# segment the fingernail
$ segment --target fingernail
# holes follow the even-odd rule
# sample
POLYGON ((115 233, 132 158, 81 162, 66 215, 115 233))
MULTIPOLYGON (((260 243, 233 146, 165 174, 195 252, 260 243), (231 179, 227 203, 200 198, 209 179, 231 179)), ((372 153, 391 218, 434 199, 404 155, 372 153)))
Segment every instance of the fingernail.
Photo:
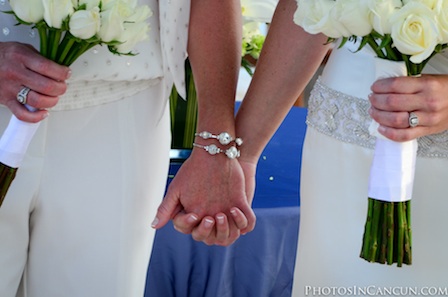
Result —
POLYGON ((190 215, 187 220, 188 223, 192 223, 197 221, 198 219, 199 218, 194 215, 190 215))
POLYGON ((378 131, 383 134, 384 133, 386 132, 386 128, 385 127, 380 125, 378 128, 378 131))
POLYGON ((205 219, 204 226, 207 228, 211 228, 213 226, 214 222, 213 220, 209 219, 205 219))
POLYGON ((369 115, 372 115, 373 112, 371 108, 369 108, 368 111, 369 115))
POLYGON ((43 114, 42 119, 44 119, 48 117, 49 116, 49 112, 47 112, 43 114))
POLYGON ((72 72, 70 69, 67 74, 67 79, 69 79, 71 77, 72 73, 72 72))
POLYGON ((159 220, 156 216, 151 224, 151 227, 155 228, 159 222, 159 220))
POLYGON ((237 211, 235 209, 231 209, 230 212, 233 216, 237 216, 237 211))
POLYGON ((224 216, 223 215, 219 215, 216 217, 219 224, 224 224, 224 216))

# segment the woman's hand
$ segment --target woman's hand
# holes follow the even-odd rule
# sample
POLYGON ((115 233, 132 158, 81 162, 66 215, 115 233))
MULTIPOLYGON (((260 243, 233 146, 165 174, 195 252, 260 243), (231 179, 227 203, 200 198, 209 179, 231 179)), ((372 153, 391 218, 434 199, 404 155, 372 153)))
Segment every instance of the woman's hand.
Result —
POLYGON ((383 79, 376 81, 372 86, 372 93, 369 97, 372 106, 369 111, 372 118, 380 124, 378 131, 387 138, 397 141, 406 141, 427 135, 439 133, 448 129, 448 75, 423 75, 420 77, 399 77, 383 79), (410 128, 409 119, 411 111, 418 117, 418 125, 410 128))
POLYGON ((179 232, 192 235, 195 240, 204 242, 209 245, 215 244, 224 246, 229 245, 236 241, 240 235, 253 230, 255 223, 255 216, 250 205, 252 198, 248 199, 246 192, 245 173, 237 160, 231 160, 222 155, 216 156, 210 156, 206 151, 194 149, 192 154, 182 166, 171 183, 165 198, 158 210, 153 227, 160 228, 172 219, 175 227, 179 232))
POLYGON ((59 99, 58 97, 65 93, 67 87, 65 80, 69 78, 70 72, 68 67, 62 66, 41 56, 32 46, 15 42, 2 42, 0 45, 0 104, 6 105, 18 119, 29 122, 37 122, 45 118, 49 114, 45 109, 50 108, 56 105, 59 99), (17 101, 17 94, 25 87, 31 89, 27 96, 26 104, 39 110, 35 112, 30 112, 22 104, 17 101))

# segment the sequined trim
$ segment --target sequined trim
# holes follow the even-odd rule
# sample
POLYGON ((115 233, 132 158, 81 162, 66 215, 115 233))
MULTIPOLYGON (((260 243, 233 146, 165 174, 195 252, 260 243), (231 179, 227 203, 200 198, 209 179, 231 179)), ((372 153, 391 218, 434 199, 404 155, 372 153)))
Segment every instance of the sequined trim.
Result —
MULTIPOLYGON (((371 121, 368 111, 370 104, 367 100, 348 95, 330 88, 323 84, 319 77, 312 91, 308 105, 307 125, 324 134, 333 137, 341 141, 373 149, 375 144, 375 137, 371 136, 368 129, 371 121)), ((418 139, 419 146, 418 153, 418 157, 439 158, 448 158, 448 130, 441 133, 427 136, 418 139)))

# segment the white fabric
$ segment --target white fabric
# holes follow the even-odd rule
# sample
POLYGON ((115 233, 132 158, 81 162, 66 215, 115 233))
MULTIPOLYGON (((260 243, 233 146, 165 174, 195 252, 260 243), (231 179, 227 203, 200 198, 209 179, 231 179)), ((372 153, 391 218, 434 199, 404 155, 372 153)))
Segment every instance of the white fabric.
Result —
POLYGON ((26 153, 28 147, 35 133, 40 125, 40 122, 36 123, 32 123, 24 122, 18 119, 12 114, 8 125, 1 136, 0 141, 0 163, 1 163, 13 168, 18 168, 22 163, 24 157, 26 153))
MULTIPOLYGON (((373 150, 355 144, 344 142, 323 134, 312 127, 308 127, 303 150, 301 182, 301 216, 298 247, 295 270, 293 296, 340 296, 349 295, 348 291, 355 292, 349 296, 379 296, 378 290, 404 288, 397 296, 415 296, 410 289, 415 289, 424 294, 426 289, 446 289, 447 285, 446 278, 448 263, 446 251, 448 240, 445 235, 448 224, 446 213, 448 206, 446 183, 448 179, 448 158, 417 158, 412 207, 413 251, 413 265, 400 267, 368 263, 359 257, 367 212, 368 178, 373 155, 373 150), (368 294, 361 294, 360 289, 369 289, 368 294)), ((334 89, 358 97, 360 92, 367 95, 374 80, 373 69, 373 56, 367 50, 353 54, 346 48, 334 50, 321 78, 323 83, 334 89)), ((426 70, 448 69, 448 54, 437 56, 437 62, 426 70)))
MULTIPOLYGON (((0 297, 14 297, 25 267, 25 280, 23 287, 26 293, 17 297, 99 297, 142 297, 154 232, 150 225, 164 192, 168 166, 170 141, 169 126, 169 114, 167 108, 161 121, 157 112, 163 103, 160 97, 163 92, 163 86, 159 85, 133 97, 105 105, 78 110, 54 113, 42 123, 29 148, 23 164, 18 170, 17 175, 0 210, 0 297)), ((10 114, 6 109, 0 109, 0 127, 4 127, 10 114)))

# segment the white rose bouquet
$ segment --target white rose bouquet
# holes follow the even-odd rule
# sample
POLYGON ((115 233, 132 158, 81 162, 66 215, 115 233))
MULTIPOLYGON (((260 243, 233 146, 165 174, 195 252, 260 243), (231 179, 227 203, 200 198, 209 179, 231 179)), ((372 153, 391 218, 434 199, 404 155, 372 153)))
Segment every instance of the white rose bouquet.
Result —
MULTIPOLYGON (((425 65, 434 55, 448 46, 448 1, 442 0, 297 0, 298 7, 293 20, 311 34, 322 33, 327 36, 329 42, 341 39, 341 46, 348 41, 359 41, 359 50, 368 44, 377 55, 376 66, 376 77, 395 76, 420 76, 425 65)), ((360 257, 368 261, 391 265, 396 262, 398 267, 412 263, 411 202, 417 147, 417 140, 398 143, 385 138, 376 132, 375 125, 371 125, 371 133, 377 136, 375 151, 370 173, 368 209, 360 257)))
MULTIPOLYGON (((138 6, 136 0, 9 0, 12 11, 5 12, 15 16, 19 24, 33 26, 38 30, 40 39, 40 54, 62 65, 69 66, 84 53, 96 45, 107 45, 111 53, 121 55, 133 55, 132 50, 137 43, 148 38, 149 24, 146 20, 153 14, 147 5, 138 6)), ((0 141, 0 207, 1 205, 29 144, 39 124, 24 123, 13 116, 0 141)), ((29 110, 34 111, 31 107, 25 105, 29 110)))

